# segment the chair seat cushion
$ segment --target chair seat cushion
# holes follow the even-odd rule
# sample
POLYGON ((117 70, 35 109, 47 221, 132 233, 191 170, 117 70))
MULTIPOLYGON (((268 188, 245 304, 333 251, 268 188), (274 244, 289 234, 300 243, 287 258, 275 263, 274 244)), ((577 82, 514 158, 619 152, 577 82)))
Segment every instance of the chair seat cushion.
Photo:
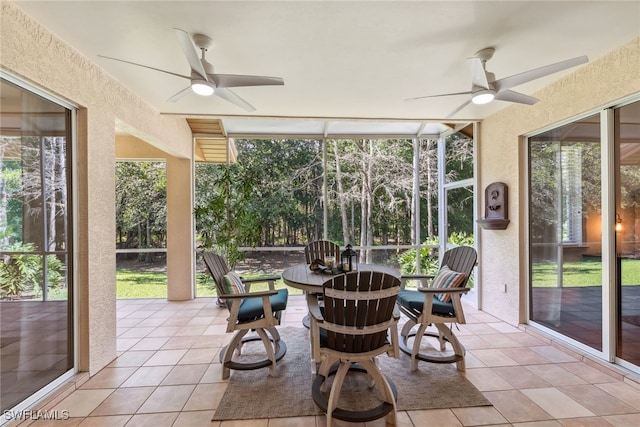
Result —
MULTIPOLYGON (((238 313, 238 320, 242 322, 254 320, 264 316, 264 312, 262 302, 262 298, 251 298, 243 300, 238 313)), ((277 294, 269 297, 270 302, 273 312, 282 311, 286 309, 288 296, 288 289, 280 289, 277 294)))
MULTIPOLYGON (((412 290, 403 289, 399 292, 397 300, 400 305, 413 311, 422 312, 423 310, 425 294, 421 292, 412 290)), ((455 316, 455 311, 452 302, 442 302, 435 294, 433 297, 433 304, 432 313, 444 316, 448 316, 452 317, 455 316)))

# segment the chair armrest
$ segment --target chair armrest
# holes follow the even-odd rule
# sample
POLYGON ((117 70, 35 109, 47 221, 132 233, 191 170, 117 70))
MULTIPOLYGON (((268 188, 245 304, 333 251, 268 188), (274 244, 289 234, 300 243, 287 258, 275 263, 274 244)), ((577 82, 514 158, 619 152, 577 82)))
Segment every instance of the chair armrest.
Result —
POLYGON ((279 275, 267 275, 265 276, 261 276, 253 278, 245 278, 241 276, 240 276, 242 281, 246 283, 255 283, 273 281, 278 280, 282 277, 279 275))
POLYGON ((223 294, 219 295, 220 298, 225 299, 239 299, 254 298, 258 297, 276 295, 278 292, 274 290, 267 290, 269 291, 251 292, 240 294, 223 294))
POLYGON ((401 275, 401 280, 412 279, 432 279, 436 276, 432 275, 401 275))
POLYGON ((436 276, 432 275, 425 275, 419 274, 421 275, 401 275, 400 279, 401 283, 401 289, 405 289, 406 282, 409 280, 416 280, 420 282, 421 284, 423 280, 427 279, 431 280, 436 276))
POLYGON ((245 286, 246 291, 249 292, 252 284, 255 283, 260 283, 264 282, 268 283, 269 290, 275 290, 275 281, 280 279, 282 277, 279 275, 263 275, 258 277, 252 278, 245 278, 241 276, 240 277, 242 281, 245 286))
POLYGON ((311 317, 317 321, 322 323, 324 320, 320 307, 318 298, 313 295, 309 295, 307 299, 308 310, 311 317))
POLYGON ((453 288, 434 288, 418 286, 417 290, 424 293, 432 294, 451 293, 451 294, 458 293, 465 294, 471 290, 470 288, 459 288, 461 287, 453 288))

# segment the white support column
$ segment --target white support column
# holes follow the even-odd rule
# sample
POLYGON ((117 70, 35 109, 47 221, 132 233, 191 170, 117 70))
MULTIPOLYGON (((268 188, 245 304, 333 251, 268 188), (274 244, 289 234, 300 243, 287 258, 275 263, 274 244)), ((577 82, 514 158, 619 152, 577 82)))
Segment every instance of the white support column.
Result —
POLYGON ((188 300, 193 299, 195 294, 194 290, 195 276, 193 209, 193 163, 191 159, 179 158, 168 156, 166 161, 167 189, 167 299, 171 301, 188 300))

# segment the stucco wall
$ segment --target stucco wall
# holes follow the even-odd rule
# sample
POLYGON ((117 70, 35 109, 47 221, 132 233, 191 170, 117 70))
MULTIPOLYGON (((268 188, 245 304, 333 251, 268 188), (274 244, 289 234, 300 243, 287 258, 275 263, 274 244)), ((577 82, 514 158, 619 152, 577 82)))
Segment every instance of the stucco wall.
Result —
POLYGON ((78 204, 76 261, 79 277, 76 288, 79 299, 80 368, 94 374, 116 357, 115 264, 114 240, 115 232, 115 131, 116 125, 161 150, 178 158, 190 159, 192 150, 191 132, 185 119, 162 116, 87 59, 48 32, 13 4, 2 2, 0 20, 0 65, 2 69, 78 106, 80 110, 78 128, 78 157, 76 161, 78 204))
POLYGON ((527 151, 521 136, 556 123, 597 109, 634 94, 640 93, 640 37, 600 58, 590 58, 590 62, 573 73, 532 95, 541 100, 534 106, 513 105, 487 118, 481 123, 478 150, 479 174, 478 178, 479 206, 484 210, 484 188, 492 182, 501 181, 509 185, 509 213, 511 221, 506 231, 480 230, 478 238, 482 309, 512 324, 525 321, 526 271, 527 267, 525 234, 526 222, 524 200, 527 173, 524 155, 527 151))

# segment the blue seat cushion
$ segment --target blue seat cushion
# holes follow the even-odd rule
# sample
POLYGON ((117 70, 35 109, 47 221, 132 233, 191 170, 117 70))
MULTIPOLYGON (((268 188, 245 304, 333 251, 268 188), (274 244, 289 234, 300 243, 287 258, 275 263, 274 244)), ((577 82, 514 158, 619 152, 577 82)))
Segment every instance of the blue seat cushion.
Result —
MULTIPOLYGON (((397 300, 398 304, 413 311, 423 312, 425 294, 421 292, 412 290, 402 289, 399 293, 397 300)), ((440 315, 453 317, 455 312, 452 302, 442 302, 435 294, 433 297, 433 306, 432 313, 440 315)))
MULTIPOLYGON (((240 306, 238 314, 238 321, 243 322, 254 320, 264 316, 262 301, 262 298, 252 298, 248 299, 245 299, 240 306)), ((288 288, 278 290, 278 293, 269 297, 270 302, 273 312, 281 311, 286 309, 288 296, 288 288)))

